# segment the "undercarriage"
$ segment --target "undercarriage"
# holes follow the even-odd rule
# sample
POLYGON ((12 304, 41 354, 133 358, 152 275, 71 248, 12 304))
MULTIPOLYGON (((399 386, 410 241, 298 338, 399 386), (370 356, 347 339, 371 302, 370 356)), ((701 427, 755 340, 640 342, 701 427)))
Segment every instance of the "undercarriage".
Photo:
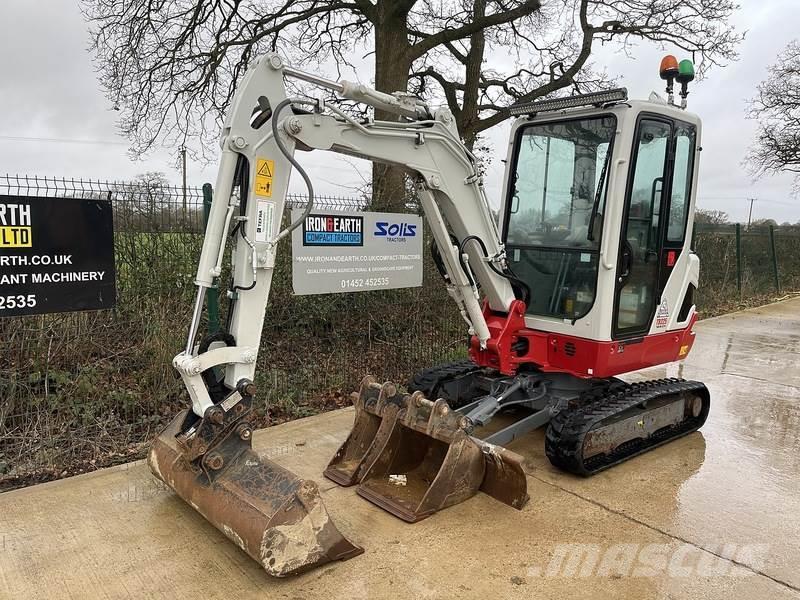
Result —
POLYGON ((584 379, 565 373, 547 373, 533 370, 509 376, 462 361, 420 371, 408 384, 410 394, 402 393, 394 382, 377 383, 373 377, 364 378, 359 393, 353 395, 355 417, 352 431, 323 474, 341 486, 358 485, 357 494, 406 521, 415 522, 482 491, 508 505, 521 510, 528 498, 522 457, 505 447, 519 437, 547 424, 545 451, 553 466, 586 477, 700 428, 709 413, 709 394, 703 383, 673 379, 656 380, 629 384, 617 379, 584 379))
POLYGON ((545 452, 554 466, 577 475, 588 476, 700 428, 708 417, 710 397, 703 383, 676 379, 664 379, 627 384, 618 379, 581 379, 568 374, 531 372, 509 377, 478 367, 466 360, 424 370, 415 375, 408 385, 410 391, 419 391, 431 398, 442 398, 468 420, 467 431, 489 443, 505 446, 518 437, 547 424, 545 452), (490 425, 495 416, 503 416, 504 425, 499 429, 490 425))

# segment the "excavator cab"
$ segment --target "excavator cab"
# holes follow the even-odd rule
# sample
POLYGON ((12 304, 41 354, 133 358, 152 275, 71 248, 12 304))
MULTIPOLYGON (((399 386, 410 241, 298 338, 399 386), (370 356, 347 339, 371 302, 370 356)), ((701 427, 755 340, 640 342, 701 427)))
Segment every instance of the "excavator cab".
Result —
POLYGON ((681 275, 683 265, 693 268, 686 237, 700 122, 692 115, 658 101, 621 103, 597 109, 537 113, 536 117, 519 121, 513 133, 502 231, 510 270, 533 291, 525 311, 531 328, 547 331, 559 328, 547 324, 555 319, 574 323, 596 321, 589 337, 622 339, 649 334, 657 310, 662 304, 686 315, 691 307, 693 286, 686 286, 681 297, 666 288, 676 264, 681 275), (611 315, 610 329, 603 323, 611 315))

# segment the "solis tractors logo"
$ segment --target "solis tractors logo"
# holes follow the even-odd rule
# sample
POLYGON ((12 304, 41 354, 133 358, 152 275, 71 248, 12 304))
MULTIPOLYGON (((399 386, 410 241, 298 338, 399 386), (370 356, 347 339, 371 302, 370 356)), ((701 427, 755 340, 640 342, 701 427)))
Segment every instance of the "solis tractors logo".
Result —
POLYGON ((31 225, 31 206, 26 204, 0 203, 0 248, 19 248, 32 246, 31 225))
POLYGON ((404 242, 408 238, 417 236, 417 225, 405 222, 399 222, 393 223, 386 221, 377 221, 374 233, 375 237, 383 238, 390 242, 404 242))

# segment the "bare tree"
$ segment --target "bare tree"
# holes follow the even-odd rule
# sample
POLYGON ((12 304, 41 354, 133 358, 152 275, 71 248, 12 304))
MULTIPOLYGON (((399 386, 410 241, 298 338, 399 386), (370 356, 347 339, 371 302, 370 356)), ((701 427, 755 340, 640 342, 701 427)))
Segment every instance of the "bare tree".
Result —
POLYGON ((777 62, 770 67, 768 78, 758 86, 758 95, 750 104, 749 116, 758 121, 759 126, 756 143, 747 158, 753 173, 758 176, 768 173, 788 172, 797 174, 795 181, 796 190, 800 192, 800 40, 795 40, 788 45, 778 57, 777 62))
POLYGON ((169 215, 175 208, 171 200, 174 189, 163 172, 149 171, 135 176, 132 181, 118 182, 112 185, 111 190, 114 199, 115 221, 121 231, 158 231, 170 222, 169 215))
POLYGON ((728 213, 718 210, 702 209, 696 208, 694 217, 695 223, 718 225, 729 224, 730 222, 728 213))
MULTIPOLYGON (((565 2, 544 4, 532 15, 490 28, 481 28, 468 39, 442 45, 424 57, 424 67, 411 74, 419 83, 418 91, 424 91, 432 82, 437 84, 457 120, 462 136, 470 146, 480 133, 508 118, 506 107, 516 102, 527 102, 571 88, 578 92, 602 89, 612 81, 606 74, 593 68, 589 58, 597 44, 616 43, 624 52, 630 52, 635 39, 651 40, 679 48, 699 58, 699 71, 704 72, 710 66, 736 57, 735 49, 741 37, 726 21, 738 7, 732 2, 637 0, 622 2, 611 0, 575 0, 565 2), (486 66, 486 58, 500 53, 512 57, 515 68, 504 72, 486 66), (448 69, 454 62, 457 67, 448 69)), ((486 12, 488 0, 472 0, 471 19, 480 19, 486 12)))
POLYGON ((768 218, 759 219, 753 220, 750 226, 752 230, 752 228, 765 228, 774 227, 778 225, 774 219, 768 218))
MULTIPOLYGON (((215 138, 239 77, 258 53, 276 49, 298 63, 331 64, 359 69, 352 59, 360 50, 373 55, 375 88, 387 92, 412 90, 434 100, 445 101, 456 117, 461 134, 471 146, 482 131, 508 118, 507 105, 554 94, 566 88, 591 89, 606 85, 609 77, 595 71, 589 61, 594 45, 613 42, 626 52, 637 38, 676 46, 697 56, 700 71, 713 64, 735 57, 735 48, 742 36, 726 21, 737 7, 733 0, 565 0, 543 3, 539 0, 192 0, 82 0, 91 29, 100 78, 112 102, 122 111, 121 130, 133 141, 132 152, 143 153, 159 140, 178 145, 190 137, 215 138)), ((377 208, 400 207, 404 202, 403 174, 378 164, 373 171, 373 194, 377 208)), ((394 118, 376 110, 376 119, 394 118)))

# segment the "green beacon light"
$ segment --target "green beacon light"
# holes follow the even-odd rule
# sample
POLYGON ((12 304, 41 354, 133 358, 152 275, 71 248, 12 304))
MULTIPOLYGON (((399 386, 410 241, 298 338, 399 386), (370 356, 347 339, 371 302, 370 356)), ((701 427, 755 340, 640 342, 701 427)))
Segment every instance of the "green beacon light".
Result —
POLYGON ((678 64, 678 73, 676 77, 677 82, 680 83, 681 87, 680 95, 682 99, 681 107, 685 109, 687 105, 687 97, 689 93, 688 88, 689 83, 694 80, 695 76, 694 66, 691 60, 685 59, 678 64))
POLYGON ((690 82, 694 79, 695 74, 694 70, 694 66, 691 60, 685 59, 679 62, 678 73, 677 78, 678 82, 683 83, 683 81, 690 82))

